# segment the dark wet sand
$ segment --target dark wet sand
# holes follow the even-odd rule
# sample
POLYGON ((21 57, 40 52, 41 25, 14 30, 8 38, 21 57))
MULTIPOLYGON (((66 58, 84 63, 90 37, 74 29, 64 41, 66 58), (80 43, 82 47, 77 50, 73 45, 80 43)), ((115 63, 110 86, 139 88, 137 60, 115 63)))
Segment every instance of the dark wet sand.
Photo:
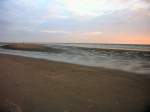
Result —
POLYGON ((13 44, 9 44, 1 46, 0 47, 5 49, 16 50, 32 51, 47 52, 59 52, 59 53, 63 51, 60 49, 49 47, 39 44, 37 44, 29 43, 31 44, 27 43, 11 43, 13 44))
POLYGON ((115 70, 111 70, 102 68, 90 67, 83 66, 43 60, 22 57, 20 56, 16 56, 0 54, 0 112, 8 112, 8 110, 11 112, 73 112, 150 112, 150 78, 146 76, 125 72, 115 70))

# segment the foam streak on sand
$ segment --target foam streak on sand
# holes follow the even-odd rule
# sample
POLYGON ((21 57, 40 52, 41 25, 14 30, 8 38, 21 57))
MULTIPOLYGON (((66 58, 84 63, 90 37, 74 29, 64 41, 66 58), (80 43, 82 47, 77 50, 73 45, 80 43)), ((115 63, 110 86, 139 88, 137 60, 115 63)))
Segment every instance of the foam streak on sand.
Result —
POLYGON ((9 101, 18 106, 21 111, 26 112, 150 112, 150 80, 147 76, 134 74, 134 73, 123 72, 119 71, 93 67, 89 67, 77 65, 37 59, 8 55, 0 54, 0 103, 0 108, 3 103, 1 102, 9 101))

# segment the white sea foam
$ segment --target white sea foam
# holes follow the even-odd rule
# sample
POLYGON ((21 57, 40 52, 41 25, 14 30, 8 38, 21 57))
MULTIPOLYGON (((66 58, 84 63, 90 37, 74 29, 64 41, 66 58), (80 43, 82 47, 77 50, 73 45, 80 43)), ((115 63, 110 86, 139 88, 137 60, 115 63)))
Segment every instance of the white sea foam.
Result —
POLYGON ((103 67, 108 68, 121 70, 125 71, 138 73, 143 74, 150 74, 150 46, 142 45, 117 45, 95 44, 44 44, 44 46, 47 46, 63 50, 63 52, 40 52, 13 50, 8 50, 0 48, 0 53, 8 54, 19 55, 29 57, 44 59, 58 61, 64 62, 77 64, 90 66, 103 67))

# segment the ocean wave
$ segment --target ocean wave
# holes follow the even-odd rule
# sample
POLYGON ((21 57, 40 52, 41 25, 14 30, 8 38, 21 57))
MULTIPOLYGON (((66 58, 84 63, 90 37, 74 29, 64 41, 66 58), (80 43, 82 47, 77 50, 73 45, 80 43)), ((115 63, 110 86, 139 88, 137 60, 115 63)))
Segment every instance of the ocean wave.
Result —
POLYGON ((131 72, 143 74, 150 74, 150 52, 148 49, 149 46, 137 46, 139 47, 135 46, 129 47, 130 46, 123 47, 126 45, 120 46, 122 45, 118 45, 121 47, 117 48, 114 48, 117 46, 106 45, 102 47, 99 45, 92 45, 92 47, 89 46, 91 45, 75 45, 73 44, 72 46, 67 44, 43 44, 41 45, 50 50, 43 50, 41 51, 37 50, 33 50, 33 49, 29 51, 27 50, 20 50, 0 49, 0 53, 11 54, 24 56, 29 57, 44 59, 58 61, 64 62, 77 64, 89 66, 103 67, 108 68, 121 70, 131 72))

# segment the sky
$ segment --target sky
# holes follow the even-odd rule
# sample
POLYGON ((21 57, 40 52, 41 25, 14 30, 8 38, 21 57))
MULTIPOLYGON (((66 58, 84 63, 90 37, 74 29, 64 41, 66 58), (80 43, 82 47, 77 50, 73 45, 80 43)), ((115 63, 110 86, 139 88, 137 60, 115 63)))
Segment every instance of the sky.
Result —
POLYGON ((150 0, 0 0, 0 42, 46 42, 69 43, 111 43, 132 44, 150 44, 150 0))

